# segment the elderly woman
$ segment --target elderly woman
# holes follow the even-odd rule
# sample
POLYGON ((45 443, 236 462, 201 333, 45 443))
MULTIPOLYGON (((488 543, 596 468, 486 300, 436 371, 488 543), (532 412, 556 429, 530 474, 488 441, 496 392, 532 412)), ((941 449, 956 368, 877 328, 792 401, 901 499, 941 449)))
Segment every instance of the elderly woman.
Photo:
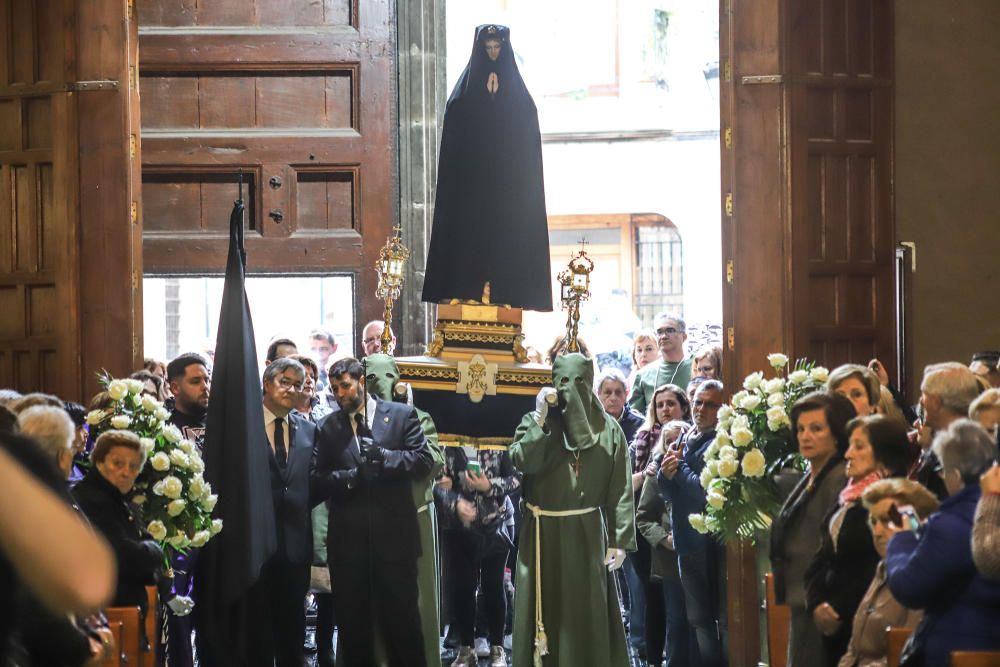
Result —
POLYGON ((109 430, 98 437, 91 455, 92 468, 73 490, 75 500, 95 528, 107 539, 115 554, 118 564, 118 586, 111 606, 140 606, 144 617, 148 607, 145 586, 154 584, 156 574, 164 562, 163 552, 156 542, 149 538, 138 519, 138 513, 129 496, 144 463, 144 457, 138 436, 128 431, 109 430))
POLYGON ((692 378, 697 377, 720 380, 722 379, 722 347, 718 344, 710 344, 701 348, 693 354, 692 374, 692 378))
POLYGON ((689 422, 674 420, 664 424, 659 438, 650 458, 636 511, 636 527, 651 552, 650 566, 646 583, 646 600, 645 621, 647 661, 649 665, 661 666, 666 649, 666 667, 683 667, 689 664, 689 628, 687 623, 683 589, 680 581, 676 552, 674 548, 670 511, 659 491, 656 481, 656 476, 667 448, 672 446, 691 428, 689 422))
POLYGON ((989 581, 977 571, 972 557, 971 542, 973 521, 980 494, 979 478, 992 464, 996 456, 996 442, 977 424, 965 418, 953 422, 935 437, 932 447, 941 462, 943 479, 949 495, 921 529, 912 532, 904 519, 902 528, 890 539, 885 561, 889 586, 896 599, 908 608, 924 609, 924 618, 913 635, 911 649, 924 656, 923 665, 930 667, 948 667, 951 651, 1000 650, 1000 583, 989 581))
POLYGON ((994 465, 980 478, 981 497, 977 507, 972 537, 972 555, 978 570, 986 577, 992 580, 1000 580, 1000 466, 994 465))
POLYGON ((913 507, 918 519, 922 521, 939 508, 937 498, 919 483, 896 477, 875 482, 863 492, 862 501, 868 512, 868 522, 875 548, 881 558, 871 582, 854 615, 851 637, 846 651, 838 663, 838 667, 887 667, 887 652, 886 627, 915 628, 922 615, 919 611, 906 609, 893 596, 886 581, 885 557, 889 539, 894 533, 892 526, 900 520, 899 507, 913 507))
POLYGON ((851 632, 850 623, 882 557, 876 550, 868 524, 868 510, 860 500, 866 488, 884 478, 905 476, 914 458, 907 439, 907 430, 903 424, 876 414, 865 417, 857 417, 848 423, 849 446, 845 455, 848 483, 839 495, 837 504, 824 521, 820 547, 805 574, 807 606, 824 637, 823 641, 827 665, 835 665, 846 650, 851 632))
MULTIPOLYGON (((17 613, 20 619, 20 647, 30 665, 86 665, 97 664, 111 647, 112 635, 106 624, 94 617, 75 624, 69 617, 52 614, 32 597, 24 596, 17 613)), ((20 433, 27 436, 55 463, 64 479, 68 477, 72 469, 76 428, 70 417, 63 409, 47 405, 37 405, 24 410, 17 416, 20 433)))
POLYGON ((814 667, 825 664, 823 637, 814 622, 806 601, 805 572, 820 545, 821 531, 824 517, 836 506, 839 494, 845 486, 846 476, 843 455, 848 447, 847 423, 856 415, 851 402, 842 396, 831 392, 815 392, 801 398, 793 405, 790 415, 792 432, 797 441, 799 452, 808 464, 808 472, 795 486, 772 525, 770 560, 772 564, 777 602, 791 607, 791 620, 787 659, 787 667, 814 667))
POLYGON ((851 401, 858 416, 867 416, 875 412, 881 399, 881 385, 878 375, 868 368, 857 364, 844 364, 833 370, 829 375, 826 385, 827 390, 843 395, 851 401))
POLYGON ((995 388, 991 388, 978 396, 969 406, 969 417, 979 423, 984 429, 996 435, 998 424, 1000 424, 1000 389, 995 388))

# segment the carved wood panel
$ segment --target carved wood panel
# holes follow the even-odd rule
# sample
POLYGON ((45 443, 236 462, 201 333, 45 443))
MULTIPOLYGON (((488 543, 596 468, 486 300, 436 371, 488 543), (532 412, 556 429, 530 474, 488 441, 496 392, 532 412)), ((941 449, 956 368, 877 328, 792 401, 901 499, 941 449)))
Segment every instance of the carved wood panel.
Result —
POLYGON ((108 0, 80 4, 69 0, 0 0, 0 313, 0 386, 11 386, 23 392, 41 390, 55 393, 66 399, 83 400, 96 388, 96 371, 105 368, 118 375, 133 371, 140 342, 135 324, 139 307, 133 278, 134 240, 138 238, 138 220, 132 213, 133 157, 138 148, 129 135, 137 132, 134 78, 135 51, 134 26, 125 3, 108 0))
POLYGON ((788 41, 791 224, 793 249, 793 305, 796 351, 820 360, 831 368, 845 362, 865 363, 874 356, 894 358, 894 225, 892 209, 892 3, 876 0, 798 0, 787 3, 788 41))
POLYGON ((228 218, 242 169, 251 230, 247 236, 248 271, 256 273, 353 273, 357 276, 356 323, 380 317, 379 303, 374 299, 375 276, 372 267, 396 217, 396 143, 393 121, 396 95, 394 18, 391 5, 373 0, 282 0, 197 3, 185 0, 138 0, 141 46, 140 80, 143 108, 143 148, 144 249, 147 273, 222 273, 225 263, 228 218))

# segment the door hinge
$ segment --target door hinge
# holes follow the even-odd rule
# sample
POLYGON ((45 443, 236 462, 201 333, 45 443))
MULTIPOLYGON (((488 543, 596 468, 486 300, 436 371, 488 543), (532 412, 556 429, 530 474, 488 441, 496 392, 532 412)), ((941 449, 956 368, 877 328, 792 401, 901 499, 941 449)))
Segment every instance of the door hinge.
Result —
POLYGON ((90 81, 78 81, 67 84, 67 89, 74 91, 116 90, 118 89, 119 82, 116 80, 92 80, 90 81))
POLYGON ((733 196, 731 192, 727 192, 725 199, 725 213, 727 217, 732 217, 734 209, 733 196))
POLYGON ((131 202, 130 211, 131 221, 134 225, 138 223, 138 208, 136 200, 131 202))
POLYGON ((735 332, 733 327, 728 327, 727 332, 727 339, 728 349, 732 352, 735 348, 735 332))
POLYGON ((724 144, 727 149, 731 148, 733 143, 733 131, 731 127, 727 127, 724 132, 724 144))
POLYGON ((734 264, 733 260, 728 260, 726 264, 726 279, 728 284, 734 284, 734 264))
POLYGON ((745 85, 778 84, 782 83, 783 79, 782 75, 748 75, 741 77, 741 83, 745 85))
POLYGON ((137 139, 135 134, 130 134, 129 145, 130 157, 134 158, 137 153, 137 139))
POLYGON ((731 82, 732 78, 732 73, 731 62, 729 58, 724 60, 723 71, 723 77, 725 82, 731 82))

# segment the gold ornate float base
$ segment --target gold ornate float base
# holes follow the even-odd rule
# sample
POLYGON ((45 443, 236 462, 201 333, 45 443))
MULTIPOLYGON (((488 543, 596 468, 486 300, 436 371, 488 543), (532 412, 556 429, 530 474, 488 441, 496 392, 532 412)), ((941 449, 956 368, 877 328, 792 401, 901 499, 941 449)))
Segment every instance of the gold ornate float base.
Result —
POLYGON ((415 404, 430 413, 436 424, 442 445, 481 448, 504 448, 512 442, 514 433, 523 415, 534 408, 534 398, 540 389, 551 382, 551 372, 547 366, 528 363, 524 348, 520 309, 487 304, 439 304, 434 335, 423 356, 397 359, 402 380, 410 383, 414 392, 415 404))

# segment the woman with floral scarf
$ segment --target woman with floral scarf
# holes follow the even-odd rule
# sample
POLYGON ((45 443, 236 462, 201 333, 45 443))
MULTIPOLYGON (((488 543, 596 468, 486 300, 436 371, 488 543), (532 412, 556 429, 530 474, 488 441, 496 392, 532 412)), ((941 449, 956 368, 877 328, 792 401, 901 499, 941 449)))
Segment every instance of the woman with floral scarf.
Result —
POLYGON ((880 557, 874 546, 868 524, 868 511, 861 501, 862 494, 873 483, 884 478, 905 476, 913 458, 904 425, 879 415, 858 417, 848 423, 849 445, 845 458, 848 484, 840 493, 837 506, 827 515, 823 525, 821 546, 805 574, 807 607, 824 638, 825 665, 835 666, 847 649, 855 612, 873 577, 880 557))

